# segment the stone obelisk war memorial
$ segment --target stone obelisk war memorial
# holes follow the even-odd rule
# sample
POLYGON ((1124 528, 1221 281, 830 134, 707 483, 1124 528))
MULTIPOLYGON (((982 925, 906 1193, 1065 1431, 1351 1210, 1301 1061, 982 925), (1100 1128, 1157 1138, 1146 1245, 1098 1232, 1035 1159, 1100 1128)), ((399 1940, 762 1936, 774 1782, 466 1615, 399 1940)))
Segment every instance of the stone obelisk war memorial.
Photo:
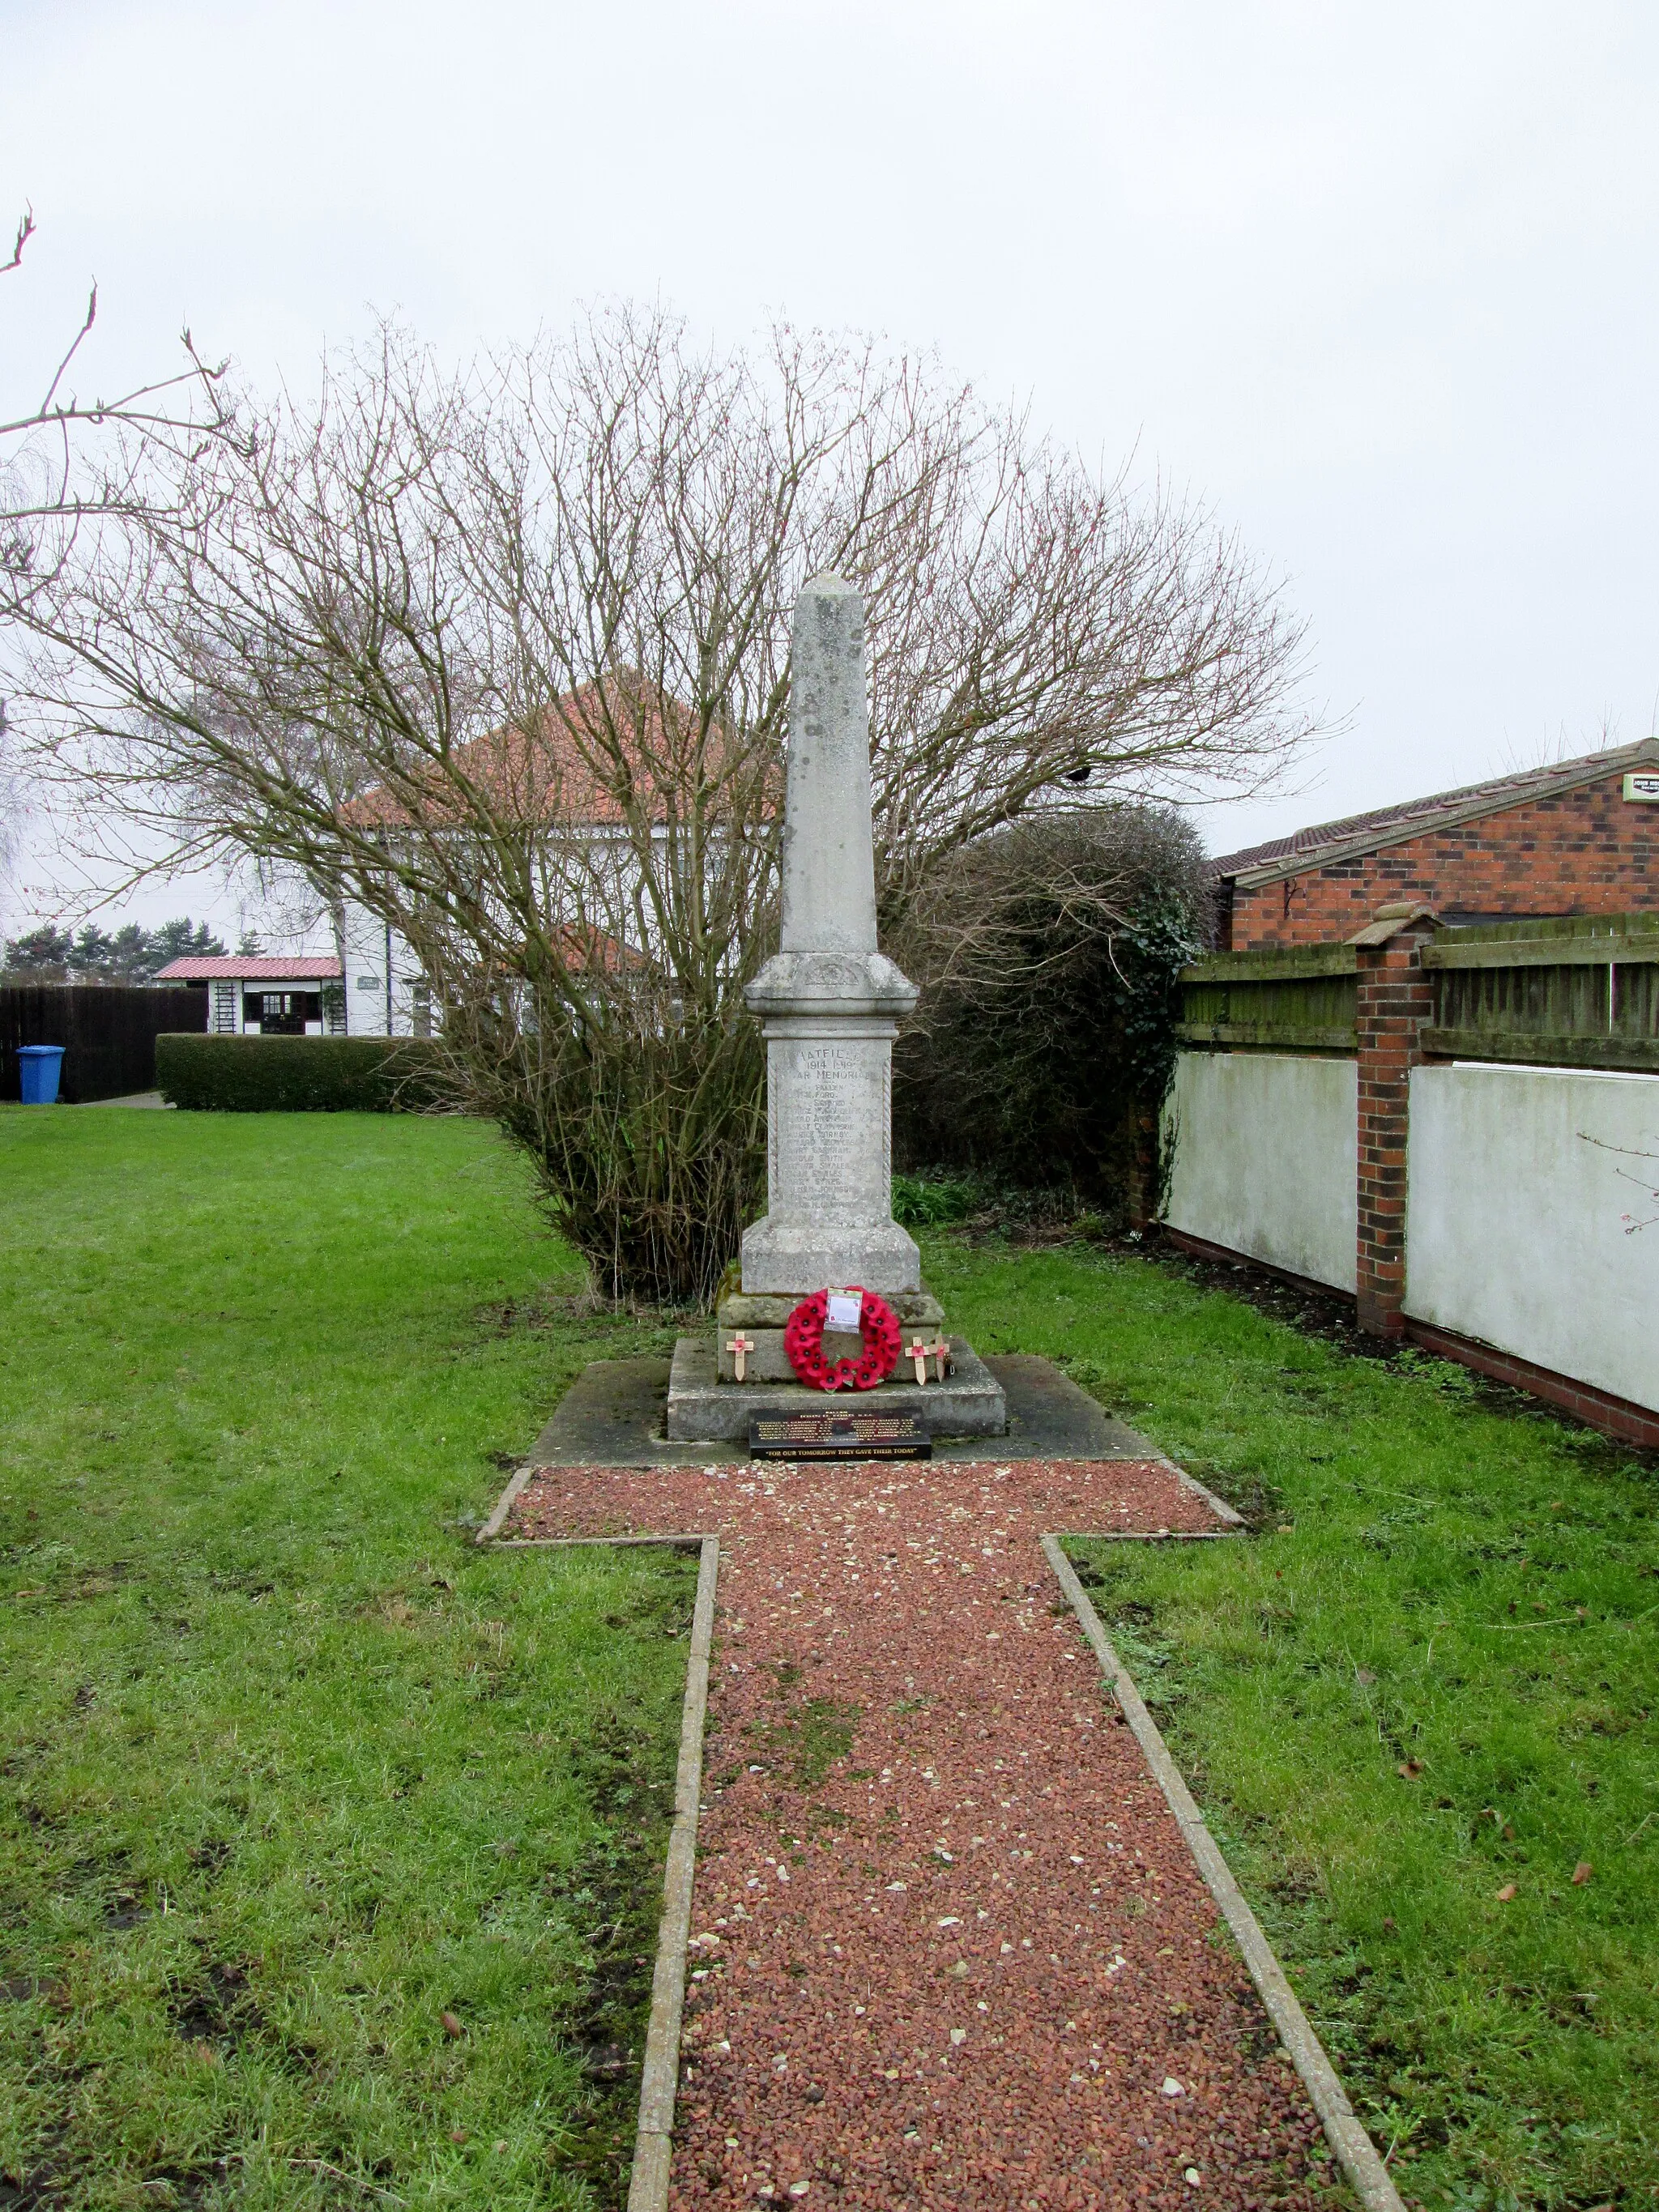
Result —
POLYGON ((922 1283, 917 1245, 891 1216, 890 1068, 893 1043, 917 989, 878 948, 862 600, 838 575, 820 574, 805 586, 793 618, 780 947, 745 993, 766 1036, 768 1077, 768 1212, 742 1237, 740 1286, 719 1302, 715 1334, 679 1340, 669 1384, 666 1437, 670 1443, 749 1441, 751 1425, 809 1415, 846 1431, 853 1416, 864 1440, 1001 1436, 1008 1424, 1003 1387, 964 1341, 945 1334, 944 1311, 922 1283), (810 1377, 841 1375, 834 1389, 810 1377))

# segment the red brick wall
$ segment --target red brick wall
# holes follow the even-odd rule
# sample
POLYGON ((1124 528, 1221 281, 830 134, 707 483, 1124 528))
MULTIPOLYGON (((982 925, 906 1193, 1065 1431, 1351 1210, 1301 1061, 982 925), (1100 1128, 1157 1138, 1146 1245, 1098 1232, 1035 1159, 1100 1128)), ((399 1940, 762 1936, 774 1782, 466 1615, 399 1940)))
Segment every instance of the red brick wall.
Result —
POLYGON ((1252 890, 1235 888, 1229 943, 1232 948, 1346 940, 1369 921, 1382 903, 1408 898, 1421 900, 1443 914, 1545 915, 1655 911, 1659 908, 1659 807, 1625 800, 1620 775, 1600 781, 1252 890))

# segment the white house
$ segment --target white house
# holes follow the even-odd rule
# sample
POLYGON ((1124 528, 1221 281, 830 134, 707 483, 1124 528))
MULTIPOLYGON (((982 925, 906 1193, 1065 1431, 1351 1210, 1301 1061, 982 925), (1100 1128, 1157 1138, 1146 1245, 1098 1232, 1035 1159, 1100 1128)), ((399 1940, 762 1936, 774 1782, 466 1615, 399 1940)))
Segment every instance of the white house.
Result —
MULTIPOLYGON (((169 964, 160 979, 209 988, 210 1031, 222 1033, 428 1036, 442 1019, 419 960, 398 931, 349 900, 332 913, 336 957, 185 957, 169 964)), ((632 895, 637 874, 617 801, 585 763, 562 725, 595 712, 590 690, 566 696, 532 742, 519 728, 495 732, 460 749, 459 763, 520 817, 532 823, 554 823, 581 849, 588 896, 605 917, 592 934, 621 948, 629 935, 629 924, 644 922, 632 895)), ((347 811, 355 825, 393 839, 409 819, 399 802, 379 787, 351 802, 347 811)), ((665 823, 652 835, 667 836, 665 823)))
POLYGON ((417 959, 400 934, 355 903, 349 903, 336 915, 335 933, 342 957, 333 971, 343 979, 343 1032, 351 1035, 429 1036, 434 1029, 431 993, 417 959))
MULTIPOLYGON (((621 806, 570 734, 571 728, 598 722, 604 711, 597 686, 567 693, 532 730, 505 726, 457 749, 454 764, 498 804, 505 817, 565 843, 585 939, 625 954, 629 945, 650 940, 650 916, 635 898, 639 872, 621 806)), ((345 984, 345 1028, 349 1034, 429 1036, 442 1018, 418 959, 398 932, 349 900, 334 913, 334 928, 345 984)), ((380 786, 352 800, 344 811, 355 827, 394 841, 410 820, 402 801, 380 786)), ((663 744, 661 716, 653 710, 637 768, 641 782, 650 787, 652 754, 663 744)), ((653 839, 668 836, 665 800, 653 794, 653 839)), ((440 819, 447 803, 443 786, 434 783, 432 805, 440 819)), ((635 702, 625 690, 618 719, 625 730, 635 702)))

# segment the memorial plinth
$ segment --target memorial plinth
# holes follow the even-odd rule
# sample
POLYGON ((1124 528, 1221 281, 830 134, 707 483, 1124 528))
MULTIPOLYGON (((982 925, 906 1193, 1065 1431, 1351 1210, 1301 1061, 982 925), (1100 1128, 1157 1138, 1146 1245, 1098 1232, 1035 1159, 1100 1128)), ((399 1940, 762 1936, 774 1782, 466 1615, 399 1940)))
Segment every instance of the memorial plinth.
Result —
POLYGON ((682 1339, 669 1394, 667 1435, 672 1441, 710 1441, 747 1436, 750 1415, 775 1411, 781 1391, 829 1405, 885 1408, 901 1391, 936 1435, 996 1435, 1007 1426, 1001 1389, 963 1345, 932 1382, 919 1385, 907 1360, 887 1382, 860 1393, 802 1393, 783 1358, 782 1325, 795 1302, 822 1288, 857 1285, 888 1298, 902 1323, 938 1333, 944 1316, 922 1286, 916 1244, 891 1216, 890 1059, 900 1022, 915 1006, 917 989, 878 947, 862 600, 841 577, 821 574, 803 590, 793 620, 780 949, 744 992, 766 1038, 768 1082, 768 1213, 742 1237, 740 1291, 720 1304, 715 1348, 682 1339), (744 1335, 744 1372, 726 1346, 734 1332, 744 1335), (761 1322, 760 1304, 779 1309, 761 1322))

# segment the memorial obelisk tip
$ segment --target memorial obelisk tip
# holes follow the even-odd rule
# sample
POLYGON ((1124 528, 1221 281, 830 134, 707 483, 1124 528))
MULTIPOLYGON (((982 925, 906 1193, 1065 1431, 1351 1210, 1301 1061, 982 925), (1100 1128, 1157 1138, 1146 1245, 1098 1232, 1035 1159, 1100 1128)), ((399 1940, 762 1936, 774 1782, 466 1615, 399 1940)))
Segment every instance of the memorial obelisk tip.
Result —
POLYGON ((826 570, 807 582, 798 602, 792 630, 791 701, 782 875, 781 948, 787 951, 830 951, 866 955, 878 948, 872 841, 868 718, 865 678, 862 599, 847 580, 826 570))

